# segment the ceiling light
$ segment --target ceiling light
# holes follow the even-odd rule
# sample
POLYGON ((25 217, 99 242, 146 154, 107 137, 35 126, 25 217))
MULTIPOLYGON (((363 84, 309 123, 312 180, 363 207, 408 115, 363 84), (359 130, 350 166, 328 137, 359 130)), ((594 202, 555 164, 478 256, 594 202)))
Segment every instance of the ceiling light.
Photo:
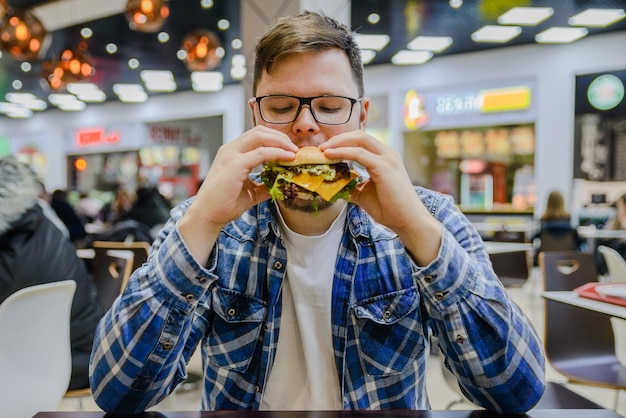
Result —
POLYGON ((165 4, 164 0, 128 0, 125 12, 125 16, 128 20, 130 29, 136 31, 151 33, 157 32, 163 25, 168 17, 170 12, 169 7, 165 4))
POLYGON ((223 75, 221 72, 203 71, 195 71, 191 73, 192 86, 193 90, 199 92, 218 91, 223 88, 223 75))
POLYGON ((3 113, 12 118, 27 118, 33 116, 33 111, 21 105, 12 103, 0 102, 0 113, 3 113))
POLYGON ((361 59, 363 64, 367 64, 371 62, 375 57, 376 55, 376 51, 368 49, 361 49, 360 54, 361 52, 361 59))
POLYGON ((368 15, 367 19, 369 23, 373 24, 377 24, 380 20, 380 15, 376 13, 372 13, 368 15))
POLYGON ((356 41, 361 49, 368 49, 377 51, 381 51, 389 42, 390 38, 387 34, 356 34, 356 41))
POLYGON ((605 27, 610 25, 622 19, 626 16, 624 9, 588 9, 580 13, 571 17, 568 21, 569 25, 576 26, 605 27))
POLYGON ((588 32, 586 28, 557 27, 552 27, 536 35, 535 38, 536 42, 541 43, 568 43, 573 42, 587 35, 588 32))
POLYGON ((463 4, 463 0, 450 0, 449 3, 450 7, 456 9, 460 8, 463 4))
POLYGON ((241 40, 241 39, 236 38, 231 41, 231 46, 232 48, 237 50, 242 48, 243 44, 241 40))
POLYGON ((12 85, 12 87, 16 90, 20 90, 23 86, 23 84, 21 80, 13 80, 12 85))
POLYGON ((230 28, 230 22, 226 19, 220 19, 219 21, 218 19, 217 25, 218 29, 222 30, 226 30, 230 28))
POLYGON ((144 90, 142 86, 138 84, 119 83, 113 85, 113 90, 120 100, 125 103, 139 103, 147 101, 148 97, 144 90))
POLYGON ((146 87, 149 91, 162 92, 171 92, 176 90, 177 86, 172 72, 168 70, 144 70, 140 72, 140 76, 144 83, 146 87))
POLYGON ((92 29, 88 27, 85 27, 80 30, 80 32, 81 36, 85 39, 88 39, 92 37, 93 35, 93 31, 92 29))
POLYGON ((407 48, 411 50, 426 50, 436 52, 440 52, 444 50, 450 46, 453 42, 452 37, 442 36, 419 36, 408 43, 407 48))
POLYGON ((107 53, 112 54, 116 53, 118 49, 117 45, 113 43, 108 43, 105 48, 107 52, 107 53))
POLYGON ((85 102, 104 102, 106 99, 106 95, 96 84, 92 83, 69 83, 66 88, 68 92, 75 95, 81 100, 85 102))
POLYGON ((211 8, 214 4, 213 0, 201 0, 201 7, 204 8, 211 8))
POLYGON ((503 14, 498 18, 498 22, 502 25, 516 25, 533 26, 538 24, 553 15, 554 12, 552 8, 548 7, 514 7, 507 12, 503 14))
POLYGON ((165 43, 169 41, 170 40, 170 36, 169 33, 165 32, 159 32, 157 36, 158 41, 161 43, 165 43))
POLYGON ((472 32, 471 38, 476 42, 493 42, 504 43, 509 41, 517 36, 521 33, 521 28, 518 26, 508 26, 486 25, 480 29, 473 33, 472 32))
POLYGON ((218 37, 215 33, 205 29, 194 29, 185 35, 181 48, 185 53, 183 58, 189 71, 203 71, 212 70, 220 64, 223 52, 218 51, 221 47, 220 41, 218 37))
POLYGON ((78 111, 83 110, 87 107, 85 103, 77 99, 74 95, 70 94, 51 94, 47 97, 49 101, 60 109, 66 111, 78 111))
POLYGON ((392 63, 397 65, 401 65, 422 64, 428 61, 433 55, 433 53, 429 51, 419 51, 399 50, 391 59, 392 63))
POLYGON ((12 13, 6 15, 4 19, 0 24, 0 46, 14 58, 19 61, 28 61, 38 59, 44 55, 51 41, 48 32, 39 19, 30 10, 21 10, 17 9, 12 13))
POLYGON ((128 67, 132 69, 136 69, 138 68, 140 64, 139 60, 135 58, 132 58, 128 60, 128 67))
POLYGON ((21 70, 24 72, 30 72, 30 71, 32 68, 31 64, 28 62, 22 62, 20 65, 21 70))
POLYGON ((5 98, 9 102, 15 104, 19 104, 23 106, 32 110, 39 110, 37 111, 46 110, 47 106, 46 102, 40 99, 31 93, 7 93, 5 98))

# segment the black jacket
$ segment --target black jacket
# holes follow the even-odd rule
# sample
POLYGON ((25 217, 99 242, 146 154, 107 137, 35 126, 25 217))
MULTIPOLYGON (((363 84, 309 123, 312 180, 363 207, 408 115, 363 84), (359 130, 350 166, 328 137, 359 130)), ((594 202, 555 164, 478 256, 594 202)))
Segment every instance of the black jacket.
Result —
POLYGON ((76 248, 44 214, 35 199, 12 199, 11 194, 3 194, 6 184, 2 184, 6 179, 0 178, 0 222, 0 303, 13 293, 28 286, 71 279, 77 283, 71 313, 70 330, 72 354, 72 377, 69 388, 88 387, 88 364, 96 326, 103 313, 97 299, 95 287, 83 260, 76 255, 76 248), (29 205, 26 209, 21 205, 29 205))

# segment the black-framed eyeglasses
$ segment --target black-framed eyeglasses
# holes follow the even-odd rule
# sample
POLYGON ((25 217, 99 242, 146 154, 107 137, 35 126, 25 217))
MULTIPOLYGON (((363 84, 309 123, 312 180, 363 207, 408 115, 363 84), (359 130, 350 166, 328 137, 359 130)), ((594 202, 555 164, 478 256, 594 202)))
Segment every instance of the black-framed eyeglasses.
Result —
POLYGON ((361 100, 361 98, 356 99, 342 96, 331 96, 331 95, 311 97, 300 97, 288 95, 267 95, 253 98, 258 104, 261 117, 265 122, 275 124, 283 124, 290 123, 296 120, 300 112, 303 105, 309 106, 313 117, 318 123, 328 125, 341 125, 346 123, 350 120, 354 104, 361 100))

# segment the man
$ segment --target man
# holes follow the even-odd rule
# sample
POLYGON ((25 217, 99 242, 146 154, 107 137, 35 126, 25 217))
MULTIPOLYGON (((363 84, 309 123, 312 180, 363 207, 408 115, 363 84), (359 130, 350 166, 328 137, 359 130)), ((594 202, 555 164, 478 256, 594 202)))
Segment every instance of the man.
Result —
POLYGON ((107 412, 128 414, 142 411, 160 401, 185 378, 185 363, 200 345, 205 369, 203 409, 335 409, 428 408, 425 379, 429 331, 433 332, 469 399, 490 410, 521 414, 536 404, 544 389, 544 359, 541 344, 529 321, 511 301, 493 271, 479 235, 448 197, 412 185, 398 153, 364 132, 370 102, 364 95, 360 54, 352 33, 333 19, 307 12, 278 21, 259 41, 256 50, 253 97, 249 102, 255 127, 221 147, 196 197, 178 206, 155 241, 149 263, 135 272, 124 294, 100 324, 92 360, 92 388, 97 403, 107 412), (352 192, 350 202, 301 199, 271 201, 268 190, 251 171, 270 161, 292 161, 298 148, 317 145, 328 158, 359 163, 368 173, 352 192), (329 96, 340 97, 332 108, 319 105, 329 96), (342 113, 339 121, 329 114, 342 113))

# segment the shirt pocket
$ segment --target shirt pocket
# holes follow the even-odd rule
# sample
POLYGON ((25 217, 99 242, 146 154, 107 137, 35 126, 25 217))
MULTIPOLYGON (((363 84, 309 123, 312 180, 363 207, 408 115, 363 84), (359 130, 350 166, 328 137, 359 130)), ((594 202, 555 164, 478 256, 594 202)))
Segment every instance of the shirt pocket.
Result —
POLYGON ((358 302, 355 308, 357 346, 361 355, 361 361, 365 371, 372 376, 385 376, 399 374, 415 361, 425 348, 425 339, 419 309, 419 295, 416 289, 411 288, 386 294, 358 302))
POLYGON ((266 303, 260 299, 231 290, 216 287, 212 294, 212 306, 215 314, 207 340, 207 349, 210 354, 209 361, 217 366, 231 370, 243 372, 247 369, 254 354, 255 350, 266 314, 266 303))

